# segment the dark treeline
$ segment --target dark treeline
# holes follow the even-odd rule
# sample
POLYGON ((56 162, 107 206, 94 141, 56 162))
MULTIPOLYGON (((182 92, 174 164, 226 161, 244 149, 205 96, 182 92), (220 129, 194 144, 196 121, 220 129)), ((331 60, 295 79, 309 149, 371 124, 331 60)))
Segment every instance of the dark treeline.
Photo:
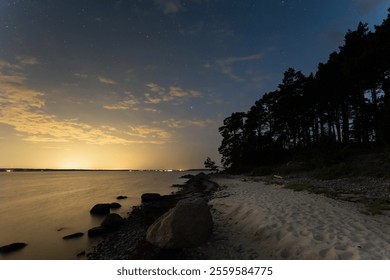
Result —
POLYGON ((291 68, 284 73, 284 77, 277 90, 265 94, 246 112, 237 112, 226 118, 219 130, 223 138, 219 151, 222 156, 222 164, 232 170, 240 170, 265 165, 277 164, 291 159, 293 155, 307 153, 319 146, 342 150, 349 146, 372 147, 384 147, 390 143, 390 8, 389 15, 380 26, 376 26, 374 31, 369 30, 367 24, 359 23, 357 29, 346 33, 344 43, 337 52, 333 52, 326 63, 320 63, 316 73, 306 76, 299 71, 291 68))

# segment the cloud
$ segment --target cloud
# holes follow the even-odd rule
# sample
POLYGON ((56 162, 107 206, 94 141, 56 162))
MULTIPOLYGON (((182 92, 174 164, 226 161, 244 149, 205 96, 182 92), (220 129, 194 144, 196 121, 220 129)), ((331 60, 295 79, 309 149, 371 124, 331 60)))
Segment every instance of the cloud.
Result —
POLYGON ((0 75, 0 83, 9 84, 21 84, 26 78, 23 76, 19 74, 16 74, 12 75, 0 75))
POLYGON ((99 76, 98 75, 98 79, 101 83, 113 85, 118 83, 113 80, 105 77, 99 76))
POLYGON ((0 76, 0 123, 8 125, 14 128, 23 139, 24 141, 38 143, 64 143, 77 141, 89 144, 105 145, 110 144, 129 144, 140 143, 161 144, 166 142, 170 135, 157 128, 154 129, 143 126, 133 129, 122 131, 110 126, 98 127, 78 121, 78 119, 60 119, 55 115, 46 113, 45 94, 41 92, 28 88, 24 85, 25 77, 21 75, 7 76, 0 76))
POLYGON ((260 53, 252 55, 241 57, 230 57, 222 59, 217 60, 216 63, 217 68, 224 74, 230 78, 236 81, 240 82, 244 82, 247 80, 243 77, 238 75, 234 70, 234 68, 237 63, 254 61, 262 59, 264 57, 264 53, 260 53))
POLYGON ((161 121, 159 122, 155 122, 155 124, 161 124, 165 125, 170 128, 179 129, 188 127, 193 126, 202 128, 214 123, 213 121, 208 119, 204 120, 192 119, 194 120, 177 120, 173 118, 169 118, 171 119, 161 121))
POLYGON ((106 109, 111 110, 126 110, 134 106, 135 105, 139 104, 139 102, 134 95, 132 95, 129 91, 128 93, 127 91, 126 96, 123 100, 117 102, 117 103, 109 104, 102 106, 106 109))
POLYGON ((35 65, 40 64, 40 63, 37 58, 33 57, 23 56, 17 56, 16 58, 19 62, 20 63, 24 65, 35 65))
POLYGON ((176 86, 171 86, 167 89, 158 85, 153 83, 146 84, 150 91, 144 94, 145 99, 145 103, 154 104, 158 104, 162 102, 175 102, 180 103, 188 99, 203 96, 200 92, 193 90, 185 90, 180 87, 176 86))
POLYGON ((18 65, 12 64, 6 61, 2 60, 0 60, 0 70, 9 70, 20 69, 22 68, 18 65))
POLYGON ((88 75, 86 74, 78 73, 74 73, 73 75, 79 78, 84 79, 88 78, 88 75))
MULTIPOLYGON (((165 88, 157 84, 153 83, 149 83, 145 85, 149 91, 143 94, 143 98, 137 98, 129 92, 123 100, 121 100, 115 103, 109 104, 102 106, 106 109, 115 110, 124 110, 128 109, 139 110, 141 109, 133 106, 143 104, 159 104, 163 102, 172 102, 181 103, 191 98, 200 97, 201 93, 195 90, 185 90, 180 87, 176 86, 172 86, 165 88)), ((156 112, 158 110, 148 107, 141 110, 156 112)))
POLYGON ((129 126, 129 130, 130 130, 128 133, 129 135, 143 138, 152 138, 160 140, 158 141, 166 140, 171 138, 171 134, 168 132, 160 128, 152 127, 144 125, 140 125, 142 126, 129 126))
POLYGON ((181 4, 180 0, 154 0, 154 3, 155 5, 159 10, 165 14, 172 14, 177 13, 183 10, 182 4, 181 4))

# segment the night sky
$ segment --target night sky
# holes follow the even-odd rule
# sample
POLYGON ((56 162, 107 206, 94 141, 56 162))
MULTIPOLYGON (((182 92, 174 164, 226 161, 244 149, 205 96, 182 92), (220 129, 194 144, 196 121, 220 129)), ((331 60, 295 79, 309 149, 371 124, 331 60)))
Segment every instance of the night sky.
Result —
POLYGON ((257 0, 117 0, 63 0, 0 1, 0 168, 90 168, 171 169, 203 167, 203 162, 208 155, 219 164, 218 146, 221 140, 218 130, 224 118, 237 111, 246 111, 265 93, 276 89, 289 66, 308 74, 315 71, 319 62, 326 62, 328 55, 342 45, 345 32, 357 27, 359 21, 367 22, 371 28, 385 20, 390 1, 372 0, 257 0))

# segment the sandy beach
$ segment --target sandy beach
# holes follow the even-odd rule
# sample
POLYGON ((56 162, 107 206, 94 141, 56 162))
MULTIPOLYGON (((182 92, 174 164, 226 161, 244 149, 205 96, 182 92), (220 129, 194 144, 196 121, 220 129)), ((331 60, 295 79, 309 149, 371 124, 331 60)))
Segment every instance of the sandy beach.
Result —
POLYGON ((368 215, 361 213, 362 206, 356 203, 336 200, 319 195, 285 189, 280 185, 268 184, 258 179, 251 177, 243 179, 239 177, 216 177, 212 179, 222 187, 208 203, 212 208, 214 224, 214 232, 209 242, 189 252, 193 258, 206 259, 330 259, 342 259, 346 260, 357 259, 390 259, 390 218, 386 215, 368 215))

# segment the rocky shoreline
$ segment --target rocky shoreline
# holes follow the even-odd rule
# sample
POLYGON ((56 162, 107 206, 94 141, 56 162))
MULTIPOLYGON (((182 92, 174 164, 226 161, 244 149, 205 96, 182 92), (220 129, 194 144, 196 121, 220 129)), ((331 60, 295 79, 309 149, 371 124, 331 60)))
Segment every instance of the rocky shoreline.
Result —
POLYGON ((155 246, 146 240, 148 228, 155 223, 158 219, 184 201, 193 201, 201 199, 207 202, 213 192, 219 188, 217 184, 211 181, 208 175, 201 173, 195 176, 188 175, 188 181, 182 185, 173 185, 179 190, 173 194, 163 196, 156 194, 144 194, 141 198, 142 202, 140 206, 135 206, 119 228, 104 236, 104 239, 88 252, 86 254, 86 258, 94 260, 151 259, 190 259, 185 248, 161 248, 162 246, 155 246))
MULTIPOLYGON (((214 201, 224 200, 231 195, 226 191, 223 183, 219 185, 202 173, 189 179, 184 185, 177 185, 178 191, 170 195, 153 197, 153 195, 147 195, 142 199, 143 203, 139 206, 135 207, 118 230, 111 232, 96 246, 86 253, 86 258, 98 260, 108 260, 131 259, 135 260, 156 259, 234 259, 259 258, 254 254, 248 253, 241 247, 234 248, 229 231, 224 225, 229 222, 213 206, 214 201), (148 228, 160 217, 175 207, 180 200, 201 198, 210 202, 214 225, 213 233, 207 241, 201 245, 194 248, 182 248, 166 249, 150 244, 146 239, 148 228)), ((321 180, 300 176, 283 177, 279 176, 256 177, 246 176, 213 175, 212 179, 217 182, 231 179, 246 184, 252 182, 256 184, 275 185, 308 184, 319 190, 327 189, 331 192, 320 193, 333 199, 351 202, 364 208, 363 202, 358 198, 390 198, 390 180, 386 179, 366 177, 338 179, 334 180, 321 180)), ((388 216, 389 211, 384 211, 382 216, 388 216)))

